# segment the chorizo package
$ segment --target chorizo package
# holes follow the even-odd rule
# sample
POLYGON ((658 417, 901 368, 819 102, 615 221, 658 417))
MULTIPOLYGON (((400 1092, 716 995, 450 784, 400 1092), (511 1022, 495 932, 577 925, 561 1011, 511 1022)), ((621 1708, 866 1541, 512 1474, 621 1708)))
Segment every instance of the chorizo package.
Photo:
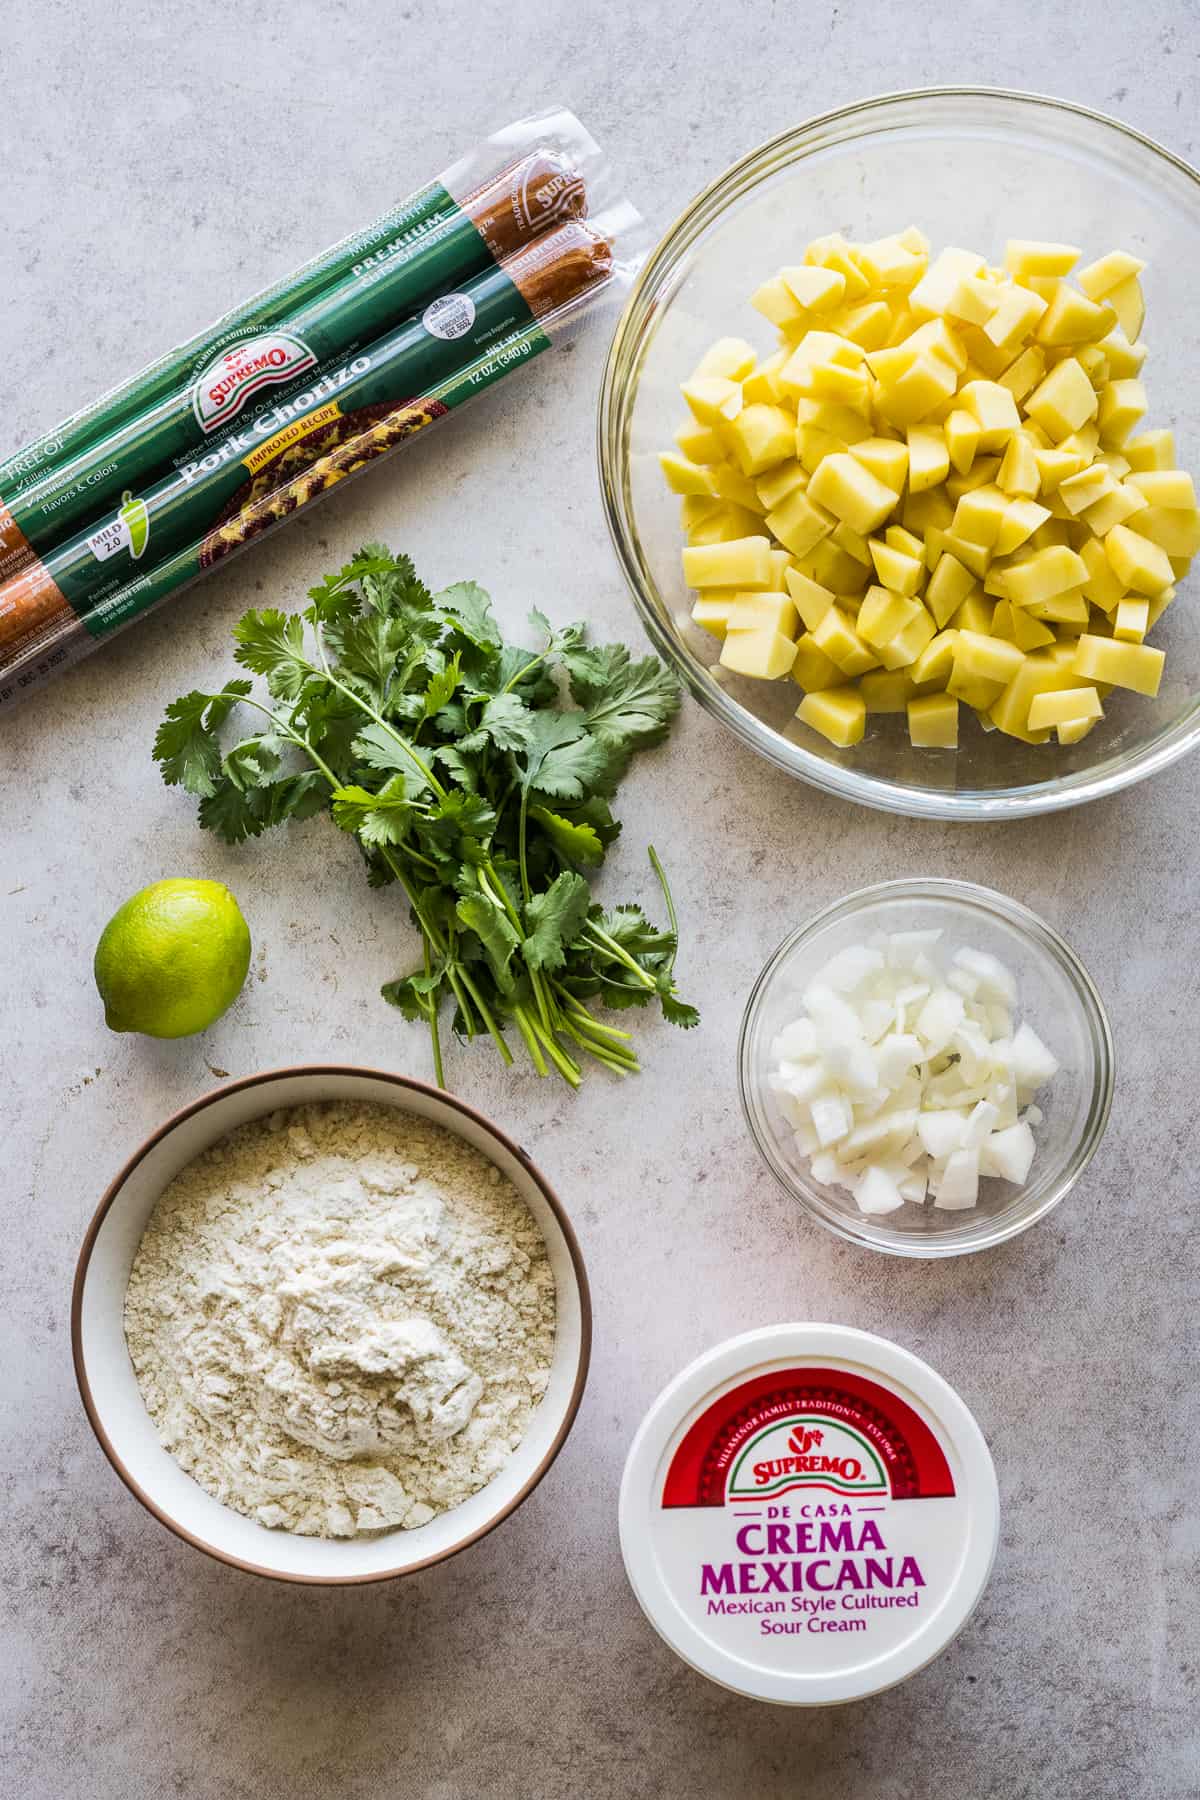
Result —
POLYGON ((9 704, 192 581, 546 349, 606 296, 621 295, 643 253, 643 224, 629 204, 606 195, 607 172, 594 145, 572 115, 556 112, 502 132, 439 179, 444 194, 458 194, 456 229, 431 225, 412 254, 410 242, 378 245, 338 272, 268 335, 301 345, 300 359, 276 376, 272 365, 246 373, 246 338, 206 366, 203 392, 194 376, 120 419, 99 421, 100 435, 26 487, 0 511, 0 553, 8 542, 7 579, 0 581, 0 706, 9 704), (75 493, 67 472, 82 462, 100 470, 108 505, 79 521, 79 507, 63 501, 58 532, 27 531, 31 506, 57 479, 62 494, 75 493))

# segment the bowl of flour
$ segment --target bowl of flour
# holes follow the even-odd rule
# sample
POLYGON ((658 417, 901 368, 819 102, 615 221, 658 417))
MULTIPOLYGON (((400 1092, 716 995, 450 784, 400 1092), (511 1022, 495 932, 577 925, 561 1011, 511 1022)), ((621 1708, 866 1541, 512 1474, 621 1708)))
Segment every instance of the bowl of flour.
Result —
POLYGON ((139 1148, 105 1194, 80 1252, 71 1320, 80 1394, 102 1448, 130 1491, 175 1533, 223 1562, 297 1583, 355 1583, 390 1578, 444 1559, 482 1536, 512 1512, 540 1481, 569 1433, 583 1392, 590 1347, 589 1291, 578 1245, 561 1203, 530 1159, 493 1124, 455 1098, 409 1078, 357 1068, 317 1066, 268 1072, 222 1086, 177 1114, 139 1148))

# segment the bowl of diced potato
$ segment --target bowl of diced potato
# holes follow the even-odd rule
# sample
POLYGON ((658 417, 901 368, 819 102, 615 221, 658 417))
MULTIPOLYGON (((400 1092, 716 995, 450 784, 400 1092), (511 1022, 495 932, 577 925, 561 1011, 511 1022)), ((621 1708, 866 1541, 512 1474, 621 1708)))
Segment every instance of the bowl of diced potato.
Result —
POLYGON ((613 542, 648 633, 705 708, 761 755, 819 788, 913 817, 1011 818, 1069 806, 1116 791, 1177 760, 1200 736, 1200 598, 1188 566, 1200 546, 1200 514, 1187 456, 1200 462, 1200 326, 1187 275, 1200 257, 1200 174, 1124 125, 1064 102, 990 90, 944 89, 881 97, 807 123, 745 157, 694 201, 650 256, 615 334, 599 406, 602 487, 613 542))

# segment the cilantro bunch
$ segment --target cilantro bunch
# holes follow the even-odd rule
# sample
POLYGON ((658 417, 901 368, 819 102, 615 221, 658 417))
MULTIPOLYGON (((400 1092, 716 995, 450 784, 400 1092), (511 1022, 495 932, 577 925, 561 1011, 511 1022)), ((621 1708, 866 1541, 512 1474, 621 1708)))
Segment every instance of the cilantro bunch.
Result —
POLYGON ((633 661, 622 645, 588 646, 582 624, 555 631, 540 612, 530 614, 542 646, 532 651, 504 642, 483 589, 468 581, 431 594, 407 557, 370 545, 311 592, 304 612, 250 611, 234 629, 236 661, 265 680, 268 699, 255 698, 251 680, 233 679, 219 693, 192 692, 169 704, 153 748, 165 781, 198 796, 200 824, 235 844, 273 826, 324 811, 356 841, 373 886, 399 885, 423 938, 422 966, 381 989, 386 999, 430 1030, 437 1081, 444 1084, 439 1017, 450 1003, 454 1031, 465 1040, 488 1035, 506 1064, 513 1061, 510 1036, 518 1036, 540 1076, 554 1068, 575 1088, 585 1055, 624 1075, 639 1068, 629 1032, 598 1019, 593 1009, 657 1005, 671 1023, 690 1028, 699 1015, 679 999, 673 979, 678 927, 666 877, 652 847, 648 855, 663 891, 668 927, 655 926, 635 904, 605 910, 593 902, 584 872, 597 868, 620 830, 609 803, 634 753, 665 738, 680 701, 676 681, 654 656, 633 661), (255 729, 240 731, 245 708, 255 729))

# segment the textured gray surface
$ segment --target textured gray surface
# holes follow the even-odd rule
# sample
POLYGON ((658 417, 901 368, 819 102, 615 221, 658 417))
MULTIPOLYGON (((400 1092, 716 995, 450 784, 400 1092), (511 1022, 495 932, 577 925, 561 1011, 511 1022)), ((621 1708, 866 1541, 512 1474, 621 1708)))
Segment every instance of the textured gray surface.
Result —
MULTIPOLYGON (((359 881, 351 850, 322 825, 237 853, 201 837, 185 802, 159 785, 147 749, 163 701, 226 668, 229 624, 256 595, 290 598, 368 534, 406 544, 435 579, 480 576, 514 624, 530 602, 637 637, 598 515, 592 456, 593 405, 603 346, 595 334, 66 677, 0 729, 6 1169, 1 1290, 0 1786, 16 1800, 276 1800, 292 1793, 366 1797, 824 1795, 829 1800, 1182 1799, 1200 1790, 1196 1705, 1195 1095, 1197 1082, 1194 850, 1200 825, 1194 761, 1115 801, 1060 820, 975 831, 915 825, 838 807, 753 761, 689 705, 674 742, 635 773, 608 892, 645 885, 639 847, 652 832, 674 874, 687 934, 681 973, 706 1019, 689 1041, 650 1031, 643 1079, 620 1092, 595 1079, 579 1099, 456 1053, 452 1078, 539 1157, 570 1203, 591 1265, 598 1325, 592 1378, 576 1431, 547 1482, 504 1529, 452 1565, 370 1592, 290 1592, 223 1570, 175 1542, 126 1495, 90 1438, 70 1375, 68 1300, 74 1253, 101 1186, 145 1131, 224 1072, 327 1056, 428 1073, 423 1044, 375 995, 408 944, 393 907, 359 881), (958 1643, 923 1676, 877 1701, 805 1716, 753 1706, 694 1677, 652 1635, 625 1585, 614 1529, 618 1470, 637 1418, 667 1376, 720 1335, 792 1315, 878 1328, 924 1354, 958 1385, 994 1446, 1004 1504, 1002 1552, 982 1607, 958 1643), (806 1229, 753 1161, 735 1105, 732 1056, 740 1003, 766 952, 799 917, 865 880, 919 871, 970 876, 1020 895, 1071 935, 1108 999, 1120 1058, 1115 1122, 1083 1185, 1048 1224, 993 1255, 944 1266, 893 1265, 806 1229), (165 1046, 107 1035, 89 979, 92 944, 113 907, 143 881, 185 871, 226 879, 242 898, 257 941, 254 977, 236 1009, 203 1041, 165 1046)), ((0 436, 6 449, 385 204, 500 119, 563 97, 613 150, 655 228, 746 146, 808 113, 885 87, 960 80, 1045 88, 1114 111, 1196 160, 1197 8, 1167 0, 1103 14, 1021 5, 787 7, 754 0, 722 12, 619 0, 471 6, 152 4, 9 0, 0 31, 4 78, 0 436)))

